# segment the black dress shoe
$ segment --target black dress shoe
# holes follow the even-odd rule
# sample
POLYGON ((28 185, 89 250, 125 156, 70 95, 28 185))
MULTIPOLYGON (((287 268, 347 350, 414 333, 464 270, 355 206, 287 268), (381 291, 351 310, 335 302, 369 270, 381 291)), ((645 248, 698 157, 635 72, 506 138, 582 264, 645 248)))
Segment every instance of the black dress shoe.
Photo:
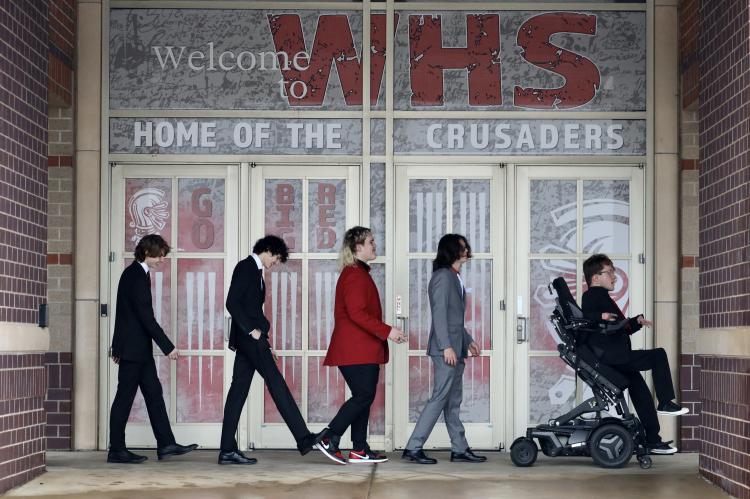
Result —
POLYGON ((170 456, 181 455, 192 451, 198 448, 198 444, 180 445, 181 444, 174 443, 161 448, 157 448, 157 454, 158 460, 162 460, 170 456))
POLYGON ((468 449, 462 453, 451 452, 450 462, 484 462, 487 460, 486 456, 482 456, 475 454, 470 448, 466 448, 468 449))
POLYGON ((316 434, 310 433, 304 437, 298 442, 297 447, 301 455, 305 455, 311 451, 319 441, 316 434))
POLYGON ((141 463, 147 460, 147 457, 133 453, 126 449, 127 450, 115 451, 111 450, 108 452, 107 461, 109 463, 137 464, 141 463))
POLYGON ((422 449, 416 450, 411 450, 405 449, 402 455, 402 459, 406 459, 419 464, 436 464, 437 460, 433 458, 427 456, 422 449))
POLYGON ((253 458, 246 457, 241 451, 237 450, 238 451, 220 451, 218 460, 218 464, 223 465, 233 464, 246 465, 251 465, 257 463, 257 459, 253 458))

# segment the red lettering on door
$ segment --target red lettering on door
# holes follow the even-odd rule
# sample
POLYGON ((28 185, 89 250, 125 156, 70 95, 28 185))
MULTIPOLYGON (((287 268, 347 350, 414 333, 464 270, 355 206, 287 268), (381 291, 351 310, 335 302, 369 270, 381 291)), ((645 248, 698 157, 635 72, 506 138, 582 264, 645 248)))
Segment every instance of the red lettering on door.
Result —
POLYGON ((211 190, 207 187, 199 187, 194 190, 191 195, 191 210, 197 217, 193 223, 191 230, 191 238, 195 247, 201 249, 208 249, 213 246, 215 237, 214 226, 211 219, 213 208, 213 204, 210 198, 211 190))
POLYGON ((277 235, 282 238, 290 249, 296 248, 294 236, 289 235, 294 233, 294 223, 290 216, 294 208, 294 204, 295 190, 293 184, 277 184, 276 187, 275 199, 276 207, 280 214, 278 221, 276 223, 277 235))
POLYGON ((317 243, 318 249, 328 249, 333 248, 336 242, 336 235, 335 230, 330 227, 335 227, 335 214, 336 186, 332 184, 319 183, 318 188, 318 198, 319 218, 318 216, 319 227, 317 233, 317 243))

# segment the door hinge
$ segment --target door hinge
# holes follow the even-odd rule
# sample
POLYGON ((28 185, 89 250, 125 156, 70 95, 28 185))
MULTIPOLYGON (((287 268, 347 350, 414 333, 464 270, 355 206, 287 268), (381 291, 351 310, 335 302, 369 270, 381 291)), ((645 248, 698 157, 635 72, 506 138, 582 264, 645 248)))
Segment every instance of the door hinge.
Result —
POLYGON ((646 259, 645 254, 641 253, 638 256, 638 260, 640 264, 644 264, 646 263, 646 259))
POLYGON ((506 310, 506 305, 505 300, 500 300, 499 303, 499 310, 504 311, 506 310))
POLYGON ((110 252, 108 258, 109 262, 114 262, 115 260, 115 252, 110 252))
POLYGON ((640 163, 637 165, 639 169, 643 170, 645 168, 645 164, 644 163, 640 163))

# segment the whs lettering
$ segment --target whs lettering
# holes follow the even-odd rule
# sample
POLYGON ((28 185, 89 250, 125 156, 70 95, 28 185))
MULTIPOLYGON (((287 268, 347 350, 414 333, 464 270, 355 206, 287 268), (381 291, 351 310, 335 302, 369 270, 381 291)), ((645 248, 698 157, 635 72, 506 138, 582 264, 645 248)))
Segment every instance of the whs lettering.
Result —
MULTIPOLYGON (((188 51, 185 47, 152 47, 162 70, 185 63, 194 71, 270 70, 280 72, 282 77, 279 83, 282 93, 292 107, 314 107, 323 105, 332 68, 335 63, 346 106, 362 105, 362 66, 347 14, 319 15, 314 35, 306 40, 299 14, 270 14, 266 17, 275 49, 255 54, 248 51, 215 51, 211 42, 205 50, 188 51)), ((466 14, 466 41, 464 47, 447 47, 443 44, 441 15, 408 15, 408 50, 412 106, 443 106, 445 91, 444 70, 465 70, 468 86, 468 103, 473 106, 499 106, 503 104, 501 88, 502 65, 500 39, 500 14, 466 14)), ((521 82, 514 82, 512 102, 515 107, 534 109, 569 109, 583 106, 594 98, 600 86, 600 73, 595 64, 585 56, 554 45, 550 40, 557 33, 573 33, 586 36, 596 36, 597 22, 595 15, 572 12, 550 12, 534 16, 523 22, 516 32, 516 44, 520 49, 521 62, 555 73, 563 78, 564 84, 557 88, 536 88, 523 86, 521 82)), ((370 79, 370 104, 377 104, 379 91, 382 85, 386 59, 386 19, 384 14, 375 14, 371 16, 370 79)), ((397 14, 394 20, 394 29, 400 20, 397 14)))
MULTIPOLYGON (((474 106, 502 106, 500 44, 500 14, 466 14, 466 48, 443 47, 441 30, 441 15, 423 15, 410 15, 408 20, 411 102, 412 106, 440 106, 444 104, 443 71, 453 69, 466 70, 469 91, 468 102, 474 106)), ((566 82, 559 88, 545 89, 514 86, 513 104, 518 107, 536 109, 568 109, 581 106, 593 100, 600 85, 600 73, 595 64, 586 57, 553 45, 550 39, 555 33, 574 33, 590 36, 596 35, 596 16, 572 12, 542 13, 525 21, 518 29, 516 44, 522 48, 521 56, 527 63, 562 76, 566 82)), ((309 65, 303 69, 291 67, 281 69, 290 106, 319 106, 323 104, 332 65, 336 65, 346 104, 351 106, 362 105, 362 66, 355 47, 347 15, 321 15, 319 19, 310 52, 309 65), (294 85, 302 82, 307 91, 303 97, 295 98, 294 85)), ((291 54, 304 52, 307 46, 298 14, 268 15, 268 20, 276 51, 291 54)), ((384 14, 371 15, 370 82, 370 104, 376 105, 385 67, 386 19, 384 14)), ((397 14, 394 20, 394 29, 400 19, 397 14)))

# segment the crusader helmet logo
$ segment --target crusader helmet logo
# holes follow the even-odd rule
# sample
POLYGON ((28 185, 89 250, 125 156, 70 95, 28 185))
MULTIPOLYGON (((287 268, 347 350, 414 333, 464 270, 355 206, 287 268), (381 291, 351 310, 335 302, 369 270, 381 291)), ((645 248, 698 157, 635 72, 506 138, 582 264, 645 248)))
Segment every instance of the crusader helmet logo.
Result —
MULTIPOLYGON (((592 199, 584 201, 582 208, 583 253, 592 253, 606 252, 609 248, 617 247, 613 241, 627 241, 629 236, 630 210, 629 203, 613 199, 592 199)), ((532 290, 532 298, 548 315, 555 306, 555 297, 549 294, 546 283, 559 276, 563 277, 574 296, 582 292, 577 281, 576 260, 552 259, 541 261, 547 280, 532 290)), ((548 214, 554 225, 565 229, 557 241, 551 242, 543 247, 539 252, 553 254, 576 254, 578 244, 578 230, 577 226, 578 208, 577 203, 569 203, 553 210, 548 214)), ((549 402, 553 405, 563 405, 575 395, 576 389, 575 377, 567 374, 562 374, 548 391, 549 402)), ((617 268, 617 284, 611 295, 626 313, 630 300, 621 303, 627 292, 629 277, 622 269, 617 268)), ((557 343, 561 342, 549 320, 543 322, 547 333, 557 343)))
MULTIPOLYGON (((629 240, 629 203, 612 199, 593 199, 584 201, 583 206, 583 253, 600 253, 616 245, 612 241, 629 240)), ((576 226, 577 208, 576 203, 570 203, 555 209, 549 214, 555 226, 568 228, 556 243, 546 245, 541 249, 541 253, 557 253, 568 254, 576 252, 578 235, 576 226)), ((574 260, 543 260, 542 266, 549 276, 548 282, 560 275, 564 278, 574 296, 583 291, 578 289, 579 285, 576 281, 576 265, 574 260)), ((611 295, 614 300, 620 304, 624 313, 628 310, 629 301, 620 303, 627 291, 629 279, 624 270, 617 268, 617 284, 611 295)), ((532 291, 532 299, 550 311, 555 307, 554 297, 547 292, 546 282, 532 291)), ((559 339, 550 324, 546 324, 549 333, 557 343, 559 339)))
POLYGON ((136 242, 146 235, 160 233, 166 225, 169 218, 169 213, 168 204, 165 199, 166 193, 163 189, 152 187, 146 187, 136 191, 127 203, 128 211, 130 218, 129 226, 135 229, 134 233, 131 239, 136 242))

